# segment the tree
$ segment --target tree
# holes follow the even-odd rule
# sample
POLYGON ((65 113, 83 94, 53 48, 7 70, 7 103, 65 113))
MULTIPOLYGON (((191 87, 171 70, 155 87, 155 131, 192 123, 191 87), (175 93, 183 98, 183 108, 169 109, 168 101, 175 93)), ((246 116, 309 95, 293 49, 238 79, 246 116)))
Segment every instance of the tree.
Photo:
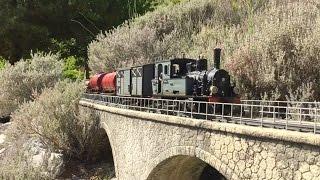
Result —
POLYGON ((141 14, 152 8, 152 0, 93 0, 91 1, 85 0, 0 0, 0 15, 1 19, 0 26, 0 55, 9 60, 11 64, 23 58, 29 58, 30 50, 34 50, 59 52, 63 51, 62 58, 68 57, 72 55, 83 61, 87 56, 87 46, 95 37, 100 31, 112 28, 119 25, 127 19, 137 14, 141 14), (67 49, 60 49, 59 43, 68 44, 67 49))

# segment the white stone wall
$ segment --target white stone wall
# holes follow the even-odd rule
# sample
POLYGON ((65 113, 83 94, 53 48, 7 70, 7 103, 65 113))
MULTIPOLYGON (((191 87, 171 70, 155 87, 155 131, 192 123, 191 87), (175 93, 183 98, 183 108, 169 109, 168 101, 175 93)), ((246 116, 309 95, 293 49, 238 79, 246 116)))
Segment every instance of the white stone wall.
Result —
POLYGON ((320 152, 319 148, 320 142, 320 136, 311 134, 255 127, 212 122, 192 119, 140 112, 98 105, 83 101, 81 101, 82 108, 95 108, 100 115, 101 119, 101 126, 106 130, 112 147, 116 171, 116 178, 119 180, 142 180, 146 179, 160 163, 172 157, 179 155, 185 155, 198 158, 207 163, 216 169, 228 179, 320 179, 320 152))

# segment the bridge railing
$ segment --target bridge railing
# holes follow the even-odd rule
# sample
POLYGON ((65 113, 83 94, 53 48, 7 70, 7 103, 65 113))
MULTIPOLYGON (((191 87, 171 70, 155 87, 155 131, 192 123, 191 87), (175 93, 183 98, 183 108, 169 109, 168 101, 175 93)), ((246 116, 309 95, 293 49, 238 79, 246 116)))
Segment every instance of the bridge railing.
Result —
POLYGON ((273 128, 290 130, 307 132, 320 133, 320 106, 315 103, 311 106, 282 106, 282 104, 271 104, 274 102, 264 102, 252 101, 253 103, 248 103, 250 101, 246 101, 247 103, 235 104, 229 103, 221 103, 185 100, 158 99, 150 98, 126 97, 112 96, 97 94, 84 94, 84 99, 108 106, 134 110, 155 113, 194 118, 199 119, 217 121, 240 124, 273 128))

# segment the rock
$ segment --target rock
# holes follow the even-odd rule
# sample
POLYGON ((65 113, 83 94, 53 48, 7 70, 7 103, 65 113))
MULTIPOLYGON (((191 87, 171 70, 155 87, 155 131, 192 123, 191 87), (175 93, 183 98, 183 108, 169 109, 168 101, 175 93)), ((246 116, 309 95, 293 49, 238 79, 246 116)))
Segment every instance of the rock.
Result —
POLYGON ((32 137, 32 138, 25 136, 18 140, 20 142, 16 144, 8 140, 11 140, 7 137, 6 132, 10 126, 11 122, 3 124, 0 124, 0 159, 4 157, 9 153, 15 154, 18 148, 19 150, 19 155, 24 158, 22 161, 32 168, 39 169, 44 177, 48 177, 53 178, 57 177, 63 173, 64 168, 64 164, 63 154, 58 153, 56 152, 52 152, 48 149, 46 147, 38 138, 32 137), (19 147, 16 145, 19 144, 19 147))
POLYGON ((32 166, 36 168, 37 168, 41 167, 44 163, 45 155, 45 151, 41 151, 41 152, 37 154, 32 156, 32 166))
POLYGON ((1 134, 0 135, 0 144, 3 144, 5 142, 6 136, 7 135, 1 134))
POLYGON ((303 162, 300 167, 299 171, 302 173, 308 172, 310 170, 309 165, 310 164, 308 164, 304 162, 303 162))
POLYGON ((64 166, 63 155, 58 153, 51 153, 49 158, 48 161, 48 169, 51 173, 52 174, 56 177, 62 174, 64 169, 64 166))
POLYGON ((260 163, 260 168, 264 170, 266 169, 267 165, 265 160, 263 159, 260 163))
POLYGON ((316 165, 311 165, 310 168, 311 173, 316 177, 319 177, 320 173, 319 167, 316 165))
POLYGON ((45 146, 41 143, 39 139, 31 139, 24 145, 26 145, 26 149, 30 150, 26 152, 29 157, 31 156, 32 162, 31 160, 32 164, 31 165, 35 168, 40 168, 44 170, 45 171, 41 173, 44 175, 49 174, 54 177, 56 177, 62 174, 63 172, 64 164, 63 155, 59 153, 51 152, 47 149, 45 149, 45 146))
POLYGON ((237 162, 237 166, 238 166, 240 171, 243 172, 245 170, 246 166, 245 165, 245 161, 243 160, 241 160, 237 162))
POLYGON ((295 171, 294 174, 294 180, 301 180, 302 179, 302 175, 300 171, 295 171))
POLYGON ((7 128, 8 130, 8 128, 11 124, 11 122, 7 122, 9 123, 1 124, 0 122, 0 134, 4 133, 7 128))
POLYGON ((250 168, 246 168, 244 172, 244 177, 248 179, 250 179, 250 178, 252 174, 252 173, 250 168))
POLYGON ((303 179, 307 180, 311 180, 313 177, 312 173, 310 172, 306 172, 302 174, 303 179))
POLYGON ((277 167, 280 169, 286 169, 289 165, 287 161, 283 160, 279 160, 277 163, 277 167))

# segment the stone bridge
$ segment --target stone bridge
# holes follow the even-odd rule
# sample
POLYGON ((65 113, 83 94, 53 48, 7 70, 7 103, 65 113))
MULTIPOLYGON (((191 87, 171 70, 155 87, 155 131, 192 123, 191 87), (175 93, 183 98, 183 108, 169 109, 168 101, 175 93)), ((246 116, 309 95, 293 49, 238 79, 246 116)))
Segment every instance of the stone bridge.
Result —
POLYGON ((208 121, 195 119, 142 112, 99 105, 85 100, 80 100, 80 108, 94 110, 100 118, 100 124, 105 133, 109 143, 110 154, 113 158, 115 173, 115 179, 120 180, 194 180, 217 179, 309 179, 320 179, 320 136, 309 133, 305 133, 274 129, 208 121))

